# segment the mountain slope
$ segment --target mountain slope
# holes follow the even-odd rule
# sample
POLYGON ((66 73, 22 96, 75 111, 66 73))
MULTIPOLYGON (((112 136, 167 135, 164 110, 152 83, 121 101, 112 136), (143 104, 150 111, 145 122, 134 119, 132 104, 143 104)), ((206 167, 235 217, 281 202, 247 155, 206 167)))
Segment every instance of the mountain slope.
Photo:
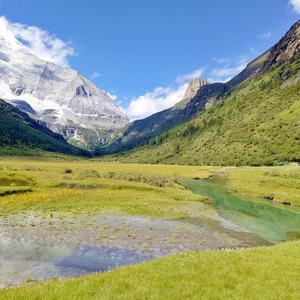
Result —
POLYGON ((205 88, 208 84, 207 79, 199 78, 192 81, 188 86, 182 100, 174 106, 169 109, 156 113, 144 119, 135 121, 128 125, 121 136, 109 145, 98 150, 99 154, 119 152, 131 149, 139 145, 147 143, 150 139, 167 130, 185 121, 187 116, 183 113, 191 100, 196 94, 200 90, 204 89, 203 92, 204 95, 211 91, 211 88, 205 88))
MULTIPOLYGON (((206 108, 219 101, 244 81, 256 75, 264 64, 269 54, 269 50, 263 54, 249 63, 243 71, 228 82, 226 83, 216 83, 208 84, 206 80, 201 80, 197 89, 191 88, 193 92, 184 97, 184 99, 171 108, 165 110, 152 115, 144 119, 135 121, 128 126, 120 137, 115 140, 114 142, 98 151, 99 154, 106 154, 117 153, 129 150, 147 143, 154 137, 165 132, 170 129, 190 120, 206 108)), ((190 85, 195 84, 192 81, 190 85)))
POLYGON ((21 153, 29 153, 29 154, 35 150, 41 150, 68 154, 81 155, 88 155, 88 153, 67 143, 62 136, 53 132, 46 127, 41 125, 31 118, 25 113, 19 110, 11 105, 0 99, 0 144, 1 150, 6 149, 14 149, 21 153))
MULTIPOLYGON (((152 163, 207 164, 238 165, 251 165, 272 164, 287 161, 300 161, 300 56, 299 52, 300 38, 300 21, 298 21, 282 39, 266 53, 250 64, 248 68, 252 68, 251 76, 245 75, 246 69, 230 82, 226 84, 227 89, 223 96, 222 100, 200 114, 195 118, 151 140, 149 144, 129 153, 117 156, 119 160, 152 163), (229 91, 228 87, 233 83, 235 87, 229 91), (239 85, 235 81, 242 81, 239 85), (245 77, 250 78, 245 81, 245 77)), ((190 105, 200 100, 201 89, 197 95, 189 104, 190 105)))
POLYGON ((153 138, 177 126, 194 118, 197 114, 213 104, 222 100, 242 83, 260 73, 266 72, 272 67, 279 65, 293 57, 294 53, 299 52, 299 21, 292 26, 292 27, 284 37, 273 47, 249 63, 243 71, 226 83, 221 83, 205 84, 199 87, 197 93, 187 100, 183 101, 169 109, 159 112, 141 120, 135 121, 127 127, 123 134, 112 143, 104 148, 100 149, 99 154, 117 153, 135 148, 147 143, 153 138))
POLYGON ((91 82, 72 69, 68 68, 60 67, 56 65, 42 60, 30 53, 28 49, 16 39, 8 24, 4 19, 0 18, 0 97, 14 105, 27 113, 33 118, 42 122, 50 129, 62 135, 71 142, 84 146, 101 142, 111 138, 118 130, 126 125, 128 121, 127 117, 121 109, 116 105, 108 94, 98 88, 91 82))

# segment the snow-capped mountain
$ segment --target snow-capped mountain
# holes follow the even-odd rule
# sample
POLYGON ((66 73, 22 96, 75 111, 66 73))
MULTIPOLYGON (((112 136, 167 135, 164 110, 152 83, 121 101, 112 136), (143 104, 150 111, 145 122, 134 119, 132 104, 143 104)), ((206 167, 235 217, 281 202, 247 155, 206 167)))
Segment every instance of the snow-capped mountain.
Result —
POLYGON ((126 114, 116 105, 111 97, 106 93, 98 88, 91 82, 82 76, 76 71, 70 68, 61 67, 49 62, 43 61, 34 55, 20 42, 15 37, 8 27, 1 23, 0 42, 0 97, 27 113, 33 118, 38 120, 54 131, 61 134, 68 140, 81 145, 102 142, 116 134, 120 128, 124 127, 128 121, 126 114))

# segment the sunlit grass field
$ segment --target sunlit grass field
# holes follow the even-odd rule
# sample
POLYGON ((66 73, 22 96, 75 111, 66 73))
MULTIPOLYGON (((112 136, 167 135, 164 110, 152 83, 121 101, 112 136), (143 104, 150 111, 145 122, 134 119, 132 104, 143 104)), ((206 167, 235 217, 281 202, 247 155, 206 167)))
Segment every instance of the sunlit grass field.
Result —
POLYGON ((178 211, 176 207, 180 206, 187 201, 207 201, 206 197, 195 195, 178 182, 183 178, 206 178, 212 175, 214 168, 206 167, 193 167, 171 166, 105 164, 97 162, 79 161, 47 160, 43 161, 15 160, 1 160, 0 173, 0 193, 7 196, 0 198, 0 215, 29 210, 37 210, 43 212, 52 212, 73 213, 103 211, 155 216, 185 217, 183 213, 178 211))
POLYGON ((227 169, 223 175, 226 179, 226 184, 229 189, 241 195, 253 196, 276 202, 281 203, 299 206, 300 204, 300 166, 291 166, 275 167, 257 167, 231 168, 227 169))
MULTIPOLYGON (((197 202, 197 209, 203 210, 202 214, 211 214, 211 209, 208 198, 193 194, 180 181, 184 178, 190 178, 219 180, 227 188, 234 192, 263 198, 268 201, 284 202, 299 206, 300 192, 300 168, 295 166, 250 168, 179 166, 106 163, 89 160, 84 161, 78 160, 46 158, 38 160, 27 158, 5 158, 0 159, 0 216, 7 218, 12 214, 19 213, 25 214, 33 211, 43 214, 59 213, 78 214, 82 212, 108 212, 159 217, 183 218, 187 216, 183 208, 197 202)), ((300 242, 295 242, 269 247, 241 250, 206 251, 199 253, 187 253, 158 259, 154 261, 75 279, 59 280, 27 285, 18 288, 4 289, 0 290, 0 299, 159 299, 300 299, 299 277, 300 273, 300 242)))

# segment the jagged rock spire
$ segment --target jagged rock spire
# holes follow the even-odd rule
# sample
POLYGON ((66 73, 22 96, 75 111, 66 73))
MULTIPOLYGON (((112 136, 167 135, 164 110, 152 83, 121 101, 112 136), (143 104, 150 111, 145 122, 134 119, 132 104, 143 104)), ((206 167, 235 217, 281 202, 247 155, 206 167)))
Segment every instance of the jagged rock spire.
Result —
POLYGON ((188 103, 196 94, 201 87, 208 84, 209 83, 207 80, 207 79, 201 77, 195 79, 190 82, 182 99, 180 102, 181 105, 184 105, 188 103))

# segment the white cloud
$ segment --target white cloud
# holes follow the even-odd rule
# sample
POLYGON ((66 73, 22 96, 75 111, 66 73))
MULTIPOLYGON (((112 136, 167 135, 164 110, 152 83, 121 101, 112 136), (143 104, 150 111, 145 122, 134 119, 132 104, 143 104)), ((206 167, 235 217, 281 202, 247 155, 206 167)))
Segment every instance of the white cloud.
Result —
POLYGON ((226 82, 243 70, 246 67, 249 60, 248 56, 243 56, 239 58, 235 64, 227 64, 223 67, 218 67, 212 70, 209 74, 209 79, 208 77, 209 82, 226 82))
POLYGON ((177 88, 171 88, 157 87, 152 91, 145 94, 131 101, 126 111, 130 118, 131 119, 141 119, 146 117, 157 112, 168 108, 174 105, 182 99, 188 85, 187 83, 181 85, 177 88))
POLYGON ((73 48, 70 44, 70 42, 66 42, 60 39, 46 31, 34 26, 29 26, 24 24, 16 23, 9 22, 4 16, 1 16, 1 25, 5 25, 8 30, 12 32, 17 39, 33 54, 42 59, 56 64, 62 66, 68 66, 68 58, 76 54, 73 48))
MULTIPOLYGON (((125 110, 131 120, 141 119, 170 107, 179 102, 183 97, 189 82, 196 78, 203 76, 206 68, 200 68, 190 73, 178 76, 176 80, 177 86, 176 88, 168 87, 157 87, 152 91, 133 99, 125 110)), ((208 82, 226 82, 243 70, 249 61, 249 56, 241 56, 236 61, 231 63, 232 60, 227 58, 214 58, 213 60, 218 66, 213 69, 209 74, 208 82)))
POLYGON ((92 80, 96 80, 97 78, 101 77, 101 74, 96 71, 94 72, 90 75, 90 77, 92 80))
POLYGON ((177 77, 176 82, 179 83, 184 83, 192 81, 194 79, 201 77, 205 70, 205 68, 200 68, 195 70, 190 73, 184 74, 177 77))
POLYGON ((272 36, 272 32, 270 31, 266 32, 264 32, 258 35, 259 40, 260 39, 264 39, 267 40, 268 39, 272 36))
POLYGON ((289 3, 292 7, 295 12, 300 13, 300 0, 289 0, 289 3))
POLYGON ((193 80, 202 76, 206 68, 199 68, 187 74, 180 75, 176 79, 176 83, 177 83, 175 87, 158 87, 153 90, 152 91, 133 99, 129 104, 126 111, 131 120, 141 119, 151 115, 155 113, 169 108, 177 103, 182 99, 187 88, 189 82, 193 80))

